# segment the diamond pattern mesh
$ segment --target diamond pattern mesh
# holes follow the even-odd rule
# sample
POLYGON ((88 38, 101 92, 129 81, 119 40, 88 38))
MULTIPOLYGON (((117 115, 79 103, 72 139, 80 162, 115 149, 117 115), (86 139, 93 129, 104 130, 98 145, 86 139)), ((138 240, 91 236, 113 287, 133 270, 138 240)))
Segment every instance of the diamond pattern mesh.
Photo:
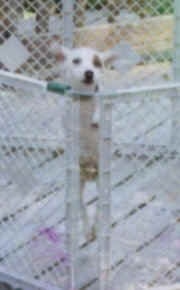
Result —
MULTIPOLYGON (((173 38, 173 0, 161 0, 141 1, 134 0, 94 1, 79 0, 74 2, 73 16, 74 20, 72 29, 75 34, 72 40, 78 46, 82 45, 91 46, 103 50, 109 49, 122 42, 127 42, 130 46, 140 57, 139 64, 154 62, 168 61, 172 59, 173 38)), ((63 1, 48 0, 44 1, 39 0, 29 1, 1 0, 0 5, 1 9, 0 16, 0 42, 2 47, 13 34, 29 52, 28 58, 17 64, 17 66, 12 70, 23 73, 32 74, 44 79, 52 76, 50 69, 54 64, 52 57, 48 52, 49 41, 54 37, 63 43, 63 26, 64 17, 67 17, 63 10, 63 1)), ((6 68, 6 61, 1 59, 1 68, 6 68)), ((14 54, 19 47, 14 46, 14 54)), ((13 52, 11 57, 13 60, 13 52)))
MULTIPOLYGON (((99 193, 98 182, 88 179, 85 186, 84 206, 88 215, 88 225, 93 224, 97 203, 100 211, 100 228, 97 236, 84 237, 81 220, 78 235, 78 252, 75 282, 70 282, 77 287, 71 289, 113 290, 144 289, 154 286, 172 284, 180 282, 180 267, 179 251, 180 247, 179 204, 179 113, 178 90, 166 91, 162 93, 147 91, 139 98, 139 93, 131 95, 127 102, 122 95, 113 100, 111 113, 111 101, 104 104, 104 115, 99 126, 101 132, 100 145, 104 153, 100 157, 100 173, 96 167, 95 176, 100 175, 100 186, 103 194, 98 202, 99 193), (111 196, 107 195, 111 185, 111 196)), ((69 207, 75 202, 74 198, 66 200, 65 193, 65 153, 67 149, 70 157, 74 147, 66 148, 64 127, 73 114, 73 110, 69 109, 69 114, 64 120, 64 113, 69 104, 64 97, 36 91, 25 92, 22 88, 17 90, 12 87, 0 85, 0 245, 0 269, 28 281, 40 281, 45 285, 43 289, 69 289, 68 281, 71 259, 66 242, 67 226, 75 228, 76 222, 71 215, 72 226, 66 222, 66 202, 69 207)), ((121 85, 126 88, 143 84, 166 83, 172 78, 171 67, 173 51, 174 0, 81 0, 73 1, 53 0, 0 0, 0 69, 32 76, 39 79, 48 80, 59 78, 55 60, 49 52, 49 46, 53 38, 63 44, 67 40, 75 46, 90 46, 104 51, 115 47, 119 51, 120 61, 109 70, 105 71, 104 80, 105 85, 109 82, 114 91, 121 85)), ((78 113, 79 99, 74 106, 78 113)), ((70 165, 69 174, 74 169, 70 165)), ((84 214, 78 212, 82 219, 84 214)), ((74 272, 70 278, 74 280, 74 272)), ((16 289, 15 283, 12 287, 16 289)))

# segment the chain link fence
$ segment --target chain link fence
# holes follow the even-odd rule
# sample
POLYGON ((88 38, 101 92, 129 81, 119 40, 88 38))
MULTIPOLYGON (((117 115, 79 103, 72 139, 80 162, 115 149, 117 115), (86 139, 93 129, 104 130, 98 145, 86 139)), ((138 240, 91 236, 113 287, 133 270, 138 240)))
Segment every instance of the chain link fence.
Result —
MULTIPOLYGON (((108 167, 111 173, 111 217, 109 226, 106 230, 104 249, 107 254, 107 244, 111 255, 109 259, 102 257, 104 270, 108 266, 110 272, 107 280, 109 285, 104 289, 148 289, 148 288, 168 285, 170 290, 173 284, 179 282, 179 257, 177 243, 180 237, 179 214, 179 176, 178 172, 179 156, 178 146, 179 142, 179 109, 178 100, 179 90, 169 88, 142 88, 140 89, 126 90, 105 98, 102 102, 104 103, 104 112, 100 111, 106 118, 109 130, 103 130, 105 138, 111 140, 111 158, 102 152, 104 168, 104 178, 107 178, 108 167), (109 158, 112 164, 107 167, 109 158)), ((101 128, 105 126, 102 118, 101 128)), ((105 183, 104 192, 108 184, 105 183)))
MULTIPOLYGON (((63 288, 67 287, 67 278, 68 266, 70 262, 66 242, 65 197, 64 181, 66 176, 64 150, 65 134, 59 129, 62 124, 62 117, 59 111, 61 107, 66 108, 65 100, 59 100, 58 96, 45 93, 34 89, 34 95, 31 90, 16 89, 12 87, 5 87, 1 84, 0 88, 1 90, 0 105, 1 115, 0 153, 1 165, 0 189, 1 201, 1 255, 0 261, 1 274, 6 272, 7 276, 6 281, 14 288, 33 289, 33 280, 44 282, 44 286, 40 285, 35 285, 41 289, 45 289, 50 282, 48 277, 50 274, 53 278, 52 288, 57 284, 63 288), (25 281, 24 285, 20 284, 21 279, 25 281), (16 276, 16 280, 10 279, 16 276), (37 97, 38 93, 42 95, 37 97), (44 275, 44 279, 40 278, 44 275)), ((1 282, 5 280, 6 276, 1 276, 1 282)))
MULTIPOLYGON (((140 1, 135 0, 87 1, 83 0, 75 1, 62 1, 58 0, 34 1, 10 1, 1 0, 0 5, 1 9, 0 20, 1 64, 2 68, 28 74, 33 74, 44 79, 52 77, 52 67, 54 67, 54 62, 48 51, 49 42, 54 38, 58 39, 62 43, 67 36, 65 33, 68 25, 72 33, 70 41, 76 46, 84 45, 96 48, 102 50, 106 50, 118 46, 123 55, 119 65, 120 70, 136 66, 143 67, 144 64, 154 64, 158 70, 164 65, 168 66, 172 59, 173 39, 173 27, 174 23, 173 10, 174 4, 172 0, 162 0, 140 1), (11 56, 11 60, 5 58, 6 50, 11 56), (64 22, 69 24, 64 26, 64 22)), ((149 67, 150 66, 146 66, 146 71, 149 67)))
POLYGON ((179 6, 177 1, 167 0, 79 0, 75 1, 51 0, 0 0, 0 69, 49 81, 56 78, 61 79, 54 59, 49 50, 50 43, 55 40, 64 45, 71 46, 90 46, 102 51, 117 49, 120 58, 112 67, 104 71, 104 82, 107 86, 102 93, 98 93, 101 105, 101 117, 99 128, 88 128, 86 136, 90 145, 100 148, 98 157, 79 161, 80 139, 85 138, 81 129, 83 122, 80 115, 85 113, 89 116, 90 100, 85 101, 78 97, 70 98, 39 90, 32 86, 28 91, 22 80, 22 86, 15 88, 13 83, 8 85, 0 82, 0 197, 1 202, 0 227, 0 280, 9 284, 4 286, 26 290, 30 289, 133 290, 180 283, 179 168, 179 85, 172 83, 174 70, 178 81, 179 70, 178 61, 178 16, 179 6), (72 194, 82 191, 78 176, 85 178, 83 186, 83 196, 72 194), (175 41, 173 41, 175 17, 176 21, 175 41))

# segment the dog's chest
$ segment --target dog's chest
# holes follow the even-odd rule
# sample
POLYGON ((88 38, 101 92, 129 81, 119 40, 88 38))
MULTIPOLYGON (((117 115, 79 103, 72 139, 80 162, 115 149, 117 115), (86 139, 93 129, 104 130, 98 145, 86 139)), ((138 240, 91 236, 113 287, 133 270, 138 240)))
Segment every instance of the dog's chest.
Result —
POLYGON ((95 109, 95 105, 94 98, 92 97, 81 97, 80 100, 80 155, 84 157, 90 157, 90 156, 94 159, 98 159, 98 127, 96 127, 92 126, 92 119, 95 109))
POLYGON ((96 127, 92 126, 92 117, 94 113, 95 107, 95 103, 93 98, 91 97, 81 97, 80 100, 80 163, 81 181, 84 180, 93 179, 97 177, 98 173, 98 127, 96 127))

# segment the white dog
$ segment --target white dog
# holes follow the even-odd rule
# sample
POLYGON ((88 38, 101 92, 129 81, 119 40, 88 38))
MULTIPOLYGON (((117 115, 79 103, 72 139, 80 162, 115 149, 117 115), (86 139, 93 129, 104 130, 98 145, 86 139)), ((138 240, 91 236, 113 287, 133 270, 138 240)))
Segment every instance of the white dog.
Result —
MULTIPOLYGON (((50 47, 50 51, 56 58, 58 64, 59 62, 59 74, 63 75, 63 79, 71 86, 73 90, 78 91, 82 94, 85 93, 86 94, 92 95, 103 87, 102 81, 102 77, 103 69, 112 63, 113 60, 115 60, 116 56, 114 52, 100 52, 91 48, 84 47, 69 49, 61 45, 57 42, 53 42, 50 47)), ((97 125, 99 118, 99 106, 97 100, 96 102, 95 111, 92 118, 92 124, 97 125)))
POLYGON ((89 228, 88 216, 86 212, 86 207, 83 201, 84 186, 89 179, 97 180, 98 172, 98 133, 99 113, 99 107, 98 100, 93 100, 93 94, 102 89, 102 77, 103 69, 115 59, 116 55, 110 52, 107 53, 99 52, 93 49, 84 47, 71 49, 65 48, 56 42, 52 43, 50 48, 56 59, 58 66, 59 73, 67 84, 71 86, 76 91, 80 92, 81 97, 80 100, 80 152, 81 185, 80 196, 81 208, 86 236, 88 239, 95 235, 94 226, 92 232, 89 228), (84 98, 82 94, 84 94, 90 98, 84 98))

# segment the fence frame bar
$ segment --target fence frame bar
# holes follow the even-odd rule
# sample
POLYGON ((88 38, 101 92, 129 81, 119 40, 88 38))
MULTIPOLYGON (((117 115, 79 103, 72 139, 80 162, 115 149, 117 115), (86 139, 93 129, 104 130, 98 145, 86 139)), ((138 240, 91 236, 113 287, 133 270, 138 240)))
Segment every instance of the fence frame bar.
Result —
POLYGON ((109 290, 111 285, 110 286, 111 255, 111 155, 112 133, 112 101, 110 98, 100 99, 100 125, 99 148, 99 187, 98 218, 99 222, 98 223, 98 235, 99 257, 99 290, 109 290))

